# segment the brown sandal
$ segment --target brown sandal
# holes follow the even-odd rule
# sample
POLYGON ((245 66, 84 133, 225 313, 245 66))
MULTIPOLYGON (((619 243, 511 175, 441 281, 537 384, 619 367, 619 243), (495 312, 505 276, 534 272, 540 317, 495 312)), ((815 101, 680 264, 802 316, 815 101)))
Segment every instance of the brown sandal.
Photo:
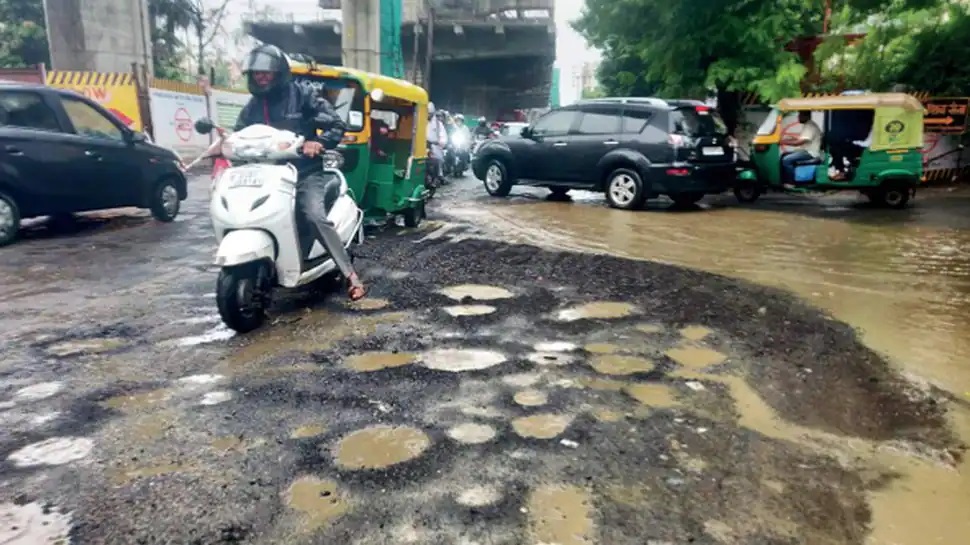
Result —
POLYGON ((349 288, 348 292, 348 296, 350 300, 355 302, 360 300, 367 296, 367 292, 366 288, 362 285, 354 285, 349 288))

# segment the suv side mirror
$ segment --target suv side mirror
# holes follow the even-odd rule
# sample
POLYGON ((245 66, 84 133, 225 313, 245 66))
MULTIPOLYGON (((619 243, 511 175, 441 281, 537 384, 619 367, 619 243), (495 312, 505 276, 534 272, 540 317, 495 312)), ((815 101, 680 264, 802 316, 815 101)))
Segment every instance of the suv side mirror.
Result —
POLYGON ((206 135, 211 133, 215 126, 211 120, 207 118, 201 118, 195 122, 194 127, 196 131, 200 134, 206 135))
POLYGON ((530 139, 532 138, 533 134, 532 128, 528 126, 521 128, 520 134, 523 138, 530 139))
POLYGON ((142 132, 138 131, 131 131, 128 137, 129 141, 133 143, 138 143, 145 142, 148 140, 146 135, 142 132))

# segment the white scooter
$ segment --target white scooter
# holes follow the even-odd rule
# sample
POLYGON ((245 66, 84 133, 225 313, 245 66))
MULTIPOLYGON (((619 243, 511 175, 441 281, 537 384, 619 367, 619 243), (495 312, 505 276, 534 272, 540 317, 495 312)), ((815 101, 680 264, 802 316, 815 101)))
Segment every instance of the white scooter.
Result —
MULTIPOLYGON (((207 119, 196 121, 195 128, 200 133, 209 135, 215 128, 221 136, 193 165, 205 157, 220 156, 231 163, 228 167, 216 172, 212 187, 210 212, 218 246, 215 263, 220 269, 216 293, 219 312, 226 325, 237 332, 245 333, 261 327, 275 287, 294 288, 306 285, 324 277, 338 278, 341 272, 327 253, 307 221, 296 212, 297 169, 285 160, 298 158, 305 139, 289 131, 281 131, 266 125, 253 125, 230 135, 207 119)), ((334 223, 345 247, 364 242, 363 214, 350 194, 345 178, 339 169, 344 159, 337 151, 324 154, 324 176, 330 179, 325 195, 326 216, 334 223)))

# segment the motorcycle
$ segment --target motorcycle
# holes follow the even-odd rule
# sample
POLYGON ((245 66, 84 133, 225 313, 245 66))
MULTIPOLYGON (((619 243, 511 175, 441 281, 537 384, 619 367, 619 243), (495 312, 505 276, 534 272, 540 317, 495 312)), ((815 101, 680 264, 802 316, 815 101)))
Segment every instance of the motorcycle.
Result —
MULTIPOLYGON (((219 136, 215 143, 191 165, 208 156, 217 160, 211 191, 210 213, 218 245, 214 264, 220 267, 216 293, 218 309, 223 322, 238 333, 253 331, 263 325, 274 287, 297 288, 322 279, 337 280, 341 276, 338 267, 314 234, 306 219, 299 216, 296 209, 297 169, 291 164, 282 162, 300 157, 304 138, 289 131, 281 131, 266 125, 254 125, 232 134, 203 118, 195 123, 196 132, 207 135, 216 130, 219 136)), ((325 195, 325 209, 346 248, 364 242, 363 213, 350 195, 346 181, 340 169, 344 158, 337 152, 329 151, 323 155, 324 175, 328 180, 325 195)))
POLYGON ((449 146, 446 154, 445 175, 455 177, 462 177, 470 166, 470 154, 468 136, 466 133, 455 131, 450 137, 449 146))

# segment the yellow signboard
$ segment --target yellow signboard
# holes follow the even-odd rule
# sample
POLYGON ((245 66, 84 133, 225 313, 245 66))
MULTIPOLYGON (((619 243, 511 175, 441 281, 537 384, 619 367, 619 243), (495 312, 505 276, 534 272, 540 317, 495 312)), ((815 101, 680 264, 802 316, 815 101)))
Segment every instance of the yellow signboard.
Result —
POLYGON ((119 73, 104 73, 73 71, 50 71, 47 76, 47 84, 53 87, 73 90, 97 102, 117 117, 122 123, 135 130, 141 131, 143 127, 134 79, 131 74, 119 73))

